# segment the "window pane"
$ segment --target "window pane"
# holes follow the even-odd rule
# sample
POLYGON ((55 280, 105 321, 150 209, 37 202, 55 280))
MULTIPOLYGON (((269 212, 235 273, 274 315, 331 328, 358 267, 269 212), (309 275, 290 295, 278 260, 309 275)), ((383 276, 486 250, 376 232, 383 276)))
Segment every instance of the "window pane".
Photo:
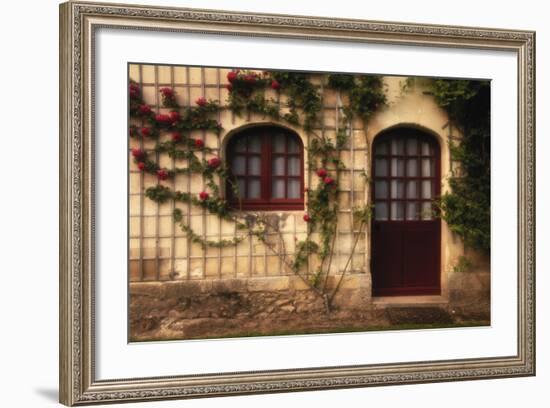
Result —
POLYGON ((411 202, 407 203, 407 208, 406 219, 409 220, 417 220, 419 219, 418 208, 418 203, 412 202, 413 203, 409 203, 411 202))
POLYGON ((260 175, 261 173, 260 157, 254 156, 252 156, 248 158, 248 174, 251 175, 260 175))
POLYGON ((285 183, 284 179, 274 179, 272 185, 272 198, 285 198, 285 183))
POLYGON ((428 159, 422 159, 422 176, 425 177, 433 177, 434 175, 434 164, 432 160, 428 159))
POLYGON ((272 162, 272 171, 273 175, 284 175, 285 173, 285 158, 280 156, 279 157, 275 157, 272 162))
POLYGON ((387 160, 385 159, 376 159, 375 162, 375 172, 376 176, 383 177, 387 176, 387 160))
POLYGON ((377 202, 375 205, 375 219, 378 220, 387 220, 388 218, 388 207, 387 203, 383 202, 377 202))
POLYGON ((407 160, 407 176, 410 177, 416 177, 418 176, 417 172, 418 168, 418 163, 416 159, 411 159, 407 160))
POLYGON ((238 193, 238 197, 242 199, 242 198, 246 198, 246 182, 244 178, 239 178, 237 179, 238 193))
POLYGON ((246 137, 238 137, 234 145, 234 150, 237 152, 245 152, 246 150, 246 137))
POLYGON ((407 155, 417 155, 418 153, 418 147, 417 149, 418 144, 416 139, 412 138, 411 138, 407 140, 407 155))
POLYGON ((261 194, 261 185, 260 180, 256 179, 250 179, 248 182, 248 191, 247 198, 253 199, 260 198, 261 194))
POLYGON ((395 139, 391 141, 391 153, 394 155, 403 155, 404 153, 404 143, 403 139, 395 139))
POLYGON ((422 142, 421 145, 421 154, 424 155, 429 155, 431 154, 431 150, 430 145, 426 142, 422 142))
POLYGON ((391 164, 391 175, 395 177, 403 177, 404 175, 404 160, 402 159, 392 159, 391 164))
POLYGON ((391 207, 391 219, 394 220, 403 220, 404 218, 404 203, 402 202, 392 202, 391 207))
POLYGON ((418 196, 417 186, 417 182, 415 181, 411 181, 407 182, 407 198, 417 198, 418 196))
POLYGON ((288 182, 288 187, 287 185, 288 193, 288 197, 286 198, 292 198, 297 199, 295 198, 300 198, 300 181, 297 179, 290 179, 288 182))
POLYGON ((297 176, 301 175, 300 174, 300 158, 298 157, 289 157, 288 160, 288 175, 297 176))
POLYGON ((232 163, 232 171, 234 175, 240 175, 245 174, 245 157, 243 156, 238 155, 233 158, 232 163))
POLYGON ((376 181, 375 184, 375 198, 382 199, 384 199, 388 197, 388 182, 386 181, 376 181))
POLYGON ((249 152, 260 153, 261 151, 261 137, 256 135, 254 135, 249 137, 248 142, 248 150, 249 152))
POLYGON ((424 202, 422 203, 422 207, 421 216, 422 220, 431 220, 432 218, 432 207, 430 202, 424 202))
POLYGON ((431 199, 432 197, 432 182, 429 180, 423 180, 422 183, 422 189, 421 194, 423 199, 431 199))
POLYGON ((283 134, 276 134, 278 135, 274 135, 272 140, 273 148, 274 152, 282 153, 285 152, 285 144, 286 136, 283 134))
POLYGON ((290 137, 289 135, 288 139, 287 144, 288 142, 288 152, 291 153, 299 153, 300 151, 300 147, 299 143, 296 139, 295 137, 290 137))
POLYGON ((391 185, 391 198, 397 198, 399 199, 404 198, 404 182, 400 180, 392 180, 391 185))
POLYGON ((386 155, 388 152, 387 143, 383 142, 385 143, 378 143, 376 146, 376 154, 379 155, 386 155))

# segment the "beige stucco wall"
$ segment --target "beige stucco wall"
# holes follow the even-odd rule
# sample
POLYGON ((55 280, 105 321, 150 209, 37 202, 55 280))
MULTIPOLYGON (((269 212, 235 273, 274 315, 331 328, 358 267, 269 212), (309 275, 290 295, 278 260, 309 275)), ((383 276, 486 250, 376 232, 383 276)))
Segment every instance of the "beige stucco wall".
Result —
MULTIPOLYGON (((130 159, 129 170, 130 214, 129 233, 130 279, 134 281, 143 280, 171 280, 235 278, 288 275, 290 271, 284 269, 279 258, 266 251, 265 246, 253 238, 248 238, 236 247, 202 249, 189 241, 173 222, 171 216, 174 205, 182 209, 188 222, 196 232, 213 240, 240 235, 232 224, 193 206, 168 203, 159 205, 142 196, 144 189, 157 183, 156 177, 138 172, 130 159)), ((374 115, 364 130, 361 120, 354 120, 350 129, 349 147, 341 154, 347 170, 341 173, 340 210, 338 228, 337 249, 331 271, 334 275, 342 270, 351 250, 357 224, 351 208, 367 203, 370 188, 365 181, 364 170, 370 175, 370 148, 378 133, 396 126, 412 126, 422 129, 436 138, 441 148, 442 192, 449 188, 446 180, 451 169, 448 141, 450 135, 459 137, 457 130, 449 127, 447 114, 436 105, 431 96, 425 94, 425 84, 417 79, 405 89, 406 77, 384 77, 389 104, 374 115)), ((226 82, 227 69, 136 65, 130 65, 129 78, 141 84, 144 100, 161 113, 170 110, 159 108, 159 88, 165 86, 173 87, 180 106, 191 106, 197 98, 202 96, 225 103, 227 97, 226 82)), ((217 119, 225 128, 220 135, 197 130, 191 137, 200 138, 221 157, 225 158, 224 147, 231 135, 242 128, 255 124, 272 123, 291 128, 287 123, 275 123, 258 115, 235 116, 228 109, 219 113, 217 119)), ((345 97, 332 90, 321 88, 323 97, 322 123, 314 131, 334 139, 342 116, 341 106, 346 103, 345 97)), ((462 244, 442 221, 441 263, 443 295, 446 297, 450 271, 463 251, 462 244)), ((296 241, 306 237, 306 224, 302 219, 303 211, 274 212, 284 236, 286 251, 292 256, 296 241)), ((370 282, 369 259, 370 246, 368 229, 361 237, 352 262, 351 274, 362 274, 370 282)), ((177 190, 198 193, 206 187, 200 175, 177 175, 174 180, 161 183, 177 190)), ((153 142, 130 139, 129 148, 140 146, 149 150, 154 146, 153 142)), ((313 187, 319 178, 306 170, 305 187, 313 187)), ((165 155, 160 155, 160 165, 170 168, 176 163, 165 155)), ((308 135, 300 128, 293 128, 307 147, 309 143, 308 135)), ((270 90, 265 95, 277 99, 277 93, 270 90)), ((316 270, 315 258, 308 268, 316 270)), ((306 154, 304 166, 308 169, 306 154)), ((320 84, 320 76, 315 79, 320 84)))

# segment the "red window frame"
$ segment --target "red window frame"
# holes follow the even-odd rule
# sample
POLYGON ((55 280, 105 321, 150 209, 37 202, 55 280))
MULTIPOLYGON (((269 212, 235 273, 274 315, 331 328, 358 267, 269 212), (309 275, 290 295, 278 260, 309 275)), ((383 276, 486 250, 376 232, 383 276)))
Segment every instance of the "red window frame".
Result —
POLYGON ((237 209, 248 210, 275 211, 286 210, 304 210, 304 148, 301 138, 295 133, 286 129, 274 126, 259 126, 244 130, 233 136, 228 143, 226 150, 230 175, 226 187, 226 195, 231 206, 237 209), (245 198, 239 199, 233 193, 232 183, 236 183, 236 176, 232 174, 233 163, 235 156, 245 156, 245 173, 238 175, 248 186, 248 181, 256 178, 260 180, 260 198, 245 198), (288 193, 288 184, 291 179, 299 179, 299 198, 277 198, 272 198, 272 188, 274 180, 284 180, 285 190, 285 197, 288 193), (260 157, 260 176, 249 174, 248 160, 252 156, 260 157), (277 157, 285 157, 284 175, 273 175, 272 161, 277 157), (275 152, 273 144, 274 136, 282 134, 286 135, 284 152, 275 152), (288 175, 288 164, 291 157, 299 157, 299 175, 288 175), (260 152, 249 152, 250 138, 256 138, 260 140, 260 152), (236 144, 243 138, 247 138, 246 151, 235 152, 236 144), (298 152, 289 152, 288 145, 289 137, 299 145, 298 152))

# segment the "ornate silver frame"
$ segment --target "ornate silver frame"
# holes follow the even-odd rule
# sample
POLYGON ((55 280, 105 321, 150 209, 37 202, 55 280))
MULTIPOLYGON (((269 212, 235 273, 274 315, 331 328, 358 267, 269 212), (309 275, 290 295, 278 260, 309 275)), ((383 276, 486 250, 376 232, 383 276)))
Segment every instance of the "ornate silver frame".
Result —
POLYGON ((70 2, 60 5, 60 401, 65 405, 149 400, 324 389, 461 380, 527 376, 535 375, 535 32, 524 31, 321 18, 125 5, 70 2), (103 380, 96 380, 94 373, 94 305, 93 199, 94 195, 93 164, 93 60, 94 32, 99 27, 129 28, 147 30, 182 31, 236 35, 366 42, 406 45, 422 45, 514 51, 518 56, 518 222, 518 349, 516 355, 487 358, 372 365, 328 367, 243 373, 103 380))

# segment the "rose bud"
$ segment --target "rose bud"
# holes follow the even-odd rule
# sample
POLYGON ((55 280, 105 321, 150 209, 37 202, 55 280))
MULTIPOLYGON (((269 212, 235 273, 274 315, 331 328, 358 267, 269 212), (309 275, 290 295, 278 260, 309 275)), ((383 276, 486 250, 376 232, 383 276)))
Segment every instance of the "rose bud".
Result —
POLYGON ((144 152, 144 151, 138 148, 133 148, 131 151, 133 157, 137 159, 139 159, 143 157, 145 153, 144 152))
POLYGON ((138 162, 137 166, 141 171, 145 170, 146 165, 145 164, 144 162, 138 162))
POLYGON ((177 142, 179 142, 180 141, 182 137, 180 133, 178 132, 173 132, 171 135, 171 137, 172 141, 177 142))
POLYGON ((157 176, 159 180, 166 180, 169 176, 168 172, 164 169, 159 169, 157 172, 157 176))
POLYGON ((305 222, 309 222, 311 221, 311 217, 306 213, 305 215, 304 213, 303 219, 305 222))
POLYGON ((234 82, 237 78, 238 76, 238 72, 236 71, 231 71, 227 74, 227 78, 230 83, 234 82))
POLYGON ((173 89, 166 87, 162 88, 161 87, 160 91, 163 95, 165 97, 170 98, 174 96, 174 92, 173 89))
POLYGON ((140 105, 138 109, 139 113, 143 115, 150 114, 152 111, 150 106, 143 104, 145 105, 140 105))
POLYGON ((316 173, 317 175, 322 178, 326 177, 328 173, 327 172, 324 168, 321 168, 316 171, 316 173))
POLYGON ((172 122, 176 122, 180 119, 180 115, 179 112, 175 111, 173 111, 169 113, 169 116, 172 122))
POLYGON ((207 105, 207 101, 205 97, 199 97, 195 102, 198 106, 203 107, 207 105))
POLYGON ((275 90, 279 90, 280 88, 280 83, 276 80, 272 80, 271 87, 271 88, 275 90))
POLYGON ((204 143, 203 140, 199 139, 194 139, 194 144, 196 148, 200 148, 199 149, 204 147, 204 143))
POLYGON ((199 196, 200 200, 202 200, 203 201, 208 199, 209 198, 209 194, 207 192, 203 191, 201 192, 200 192, 199 196))
POLYGON ((323 180, 323 181, 326 185, 330 185, 330 184, 334 183, 334 179, 330 177, 325 177, 323 180))
POLYGON ((140 131, 142 136, 148 137, 151 136, 151 128, 146 127, 142 127, 140 131))
POLYGON ((216 168, 221 164, 221 160, 217 157, 214 157, 208 160, 208 166, 211 168, 216 168))

